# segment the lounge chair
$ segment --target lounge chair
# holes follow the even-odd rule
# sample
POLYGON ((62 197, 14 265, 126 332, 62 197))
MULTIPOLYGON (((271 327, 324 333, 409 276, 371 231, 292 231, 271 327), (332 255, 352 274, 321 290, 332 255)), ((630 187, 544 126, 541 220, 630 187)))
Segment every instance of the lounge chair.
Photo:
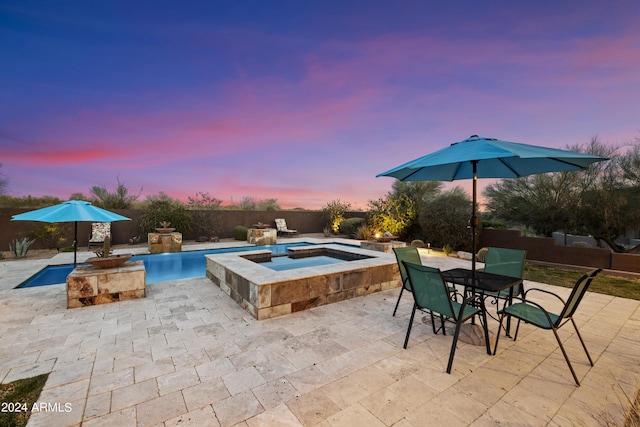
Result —
POLYGON ((93 245, 99 247, 103 246, 104 242, 107 237, 111 242, 111 223, 105 222, 97 222, 92 224, 92 230, 88 240, 88 247, 90 250, 93 245))
MULTIPOLYGON (((573 325, 591 366, 593 366, 593 362, 575 322, 573 316, 592 281, 602 269, 598 268, 588 273, 585 273, 576 283, 566 303, 561 297, 554 293, 549 291, 537 288, 531 288, 526 291, 522 298, 514 298, 522 302, 517 302, 499 311, 500 319, 500 329, 505 316, 510 318, 514 317, 518 319, 518 323, 514 337, 514 342, 517 338, 521 321, 542 329, 552 330, 569 368, 577 385, 580 386, 580 383, 570 361, 558 334, 557 330, 570 321, 573 325), (560 314, 555 314, 546 310, 543 306, 538 303, 532 301, 527 297, 532 291, 539 292, 553 296, 562 302, 564 305, 560 314)), ((498 334, 494 349, 494 355, 496 352, 500 334, 498 334)))
POLYGON ((281 218, 277 218, 279 219, 275 219, 276 226, 278 235, 293 235, 297 234, 297 230, 293 229, 288 229, 287 226, 285 219, 281 218))

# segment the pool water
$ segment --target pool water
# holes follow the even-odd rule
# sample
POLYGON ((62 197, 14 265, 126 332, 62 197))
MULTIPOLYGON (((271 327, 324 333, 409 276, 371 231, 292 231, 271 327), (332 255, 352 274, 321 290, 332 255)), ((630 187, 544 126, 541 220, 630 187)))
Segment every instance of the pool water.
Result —
POLYGON ((274 257, 269 262, 260 262, 259 264, 276 271, 284 271, 293 269, 310 267, 321 266, 339 263, 348 262, 334 257, 324 256, 316 256, 294 259, 286 256, 274 257))
MULTIPOLYGON (((205 255, 259 250, 263 249, 270 250, 274 256, 287 254, 289 247, 309 246, 313 243, 300 242, 299 243, 281 244, 261 246, 249 246, 169 253, 133 256, 130 260, 142 260, 146 268, 146 284, 170 280, 201 277, 206 275, 206 260, 205 255)), ((74 264, 47 266, 21 284, 16 288, 34 287, 66 283, 66 278, 74 269, 74 264)))

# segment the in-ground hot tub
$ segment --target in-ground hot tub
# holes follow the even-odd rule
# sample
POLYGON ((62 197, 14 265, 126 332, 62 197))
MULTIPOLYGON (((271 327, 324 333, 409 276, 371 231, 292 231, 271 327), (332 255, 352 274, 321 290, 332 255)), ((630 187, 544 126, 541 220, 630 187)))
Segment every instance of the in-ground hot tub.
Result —
POLYGON ((307 261, 319 256, 327 256, 331 258, 339 258, 345 262, 308 266, 277 271, 260 264, 271 259, 271 252, 267 250, 211 255, 206 256, 207 262, 206 275, 219 287, 258 320, 274 317, 383 290, 399 287, 400 277, 394 255, 341 245, 330 244, 294 248, 290 248, 288 256, 294 260, 303 258, 307 261))

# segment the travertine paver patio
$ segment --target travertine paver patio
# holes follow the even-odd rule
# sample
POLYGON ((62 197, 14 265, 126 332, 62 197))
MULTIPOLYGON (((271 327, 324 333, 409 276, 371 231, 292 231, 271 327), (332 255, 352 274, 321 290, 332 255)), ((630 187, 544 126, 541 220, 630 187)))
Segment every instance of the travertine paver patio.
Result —
MULTIPOLYGON (((66 310, 65 285, 0 291, 0 379, 4 383, 50 371, 40 402, 71 404, 71 411, 33 413, 29 426, 302 426, 414 426, 437 425, 600 426, 609 420, 621 424, 629 400, 640 383, 640 302, 588 292, 576 317, 595 364, 591 369, 576 337, 567 326, 560 331, 583 386, 577 388, 551 333, 524 325, 517 342, 501 338, 497 356, 488 356, 483 348, 460 343, 451 375, 444 373, 452 336, 433 335, 430 325, 416 321, 407 351, 402 346, 412 303, 410 294, 404 297, 396 317, 391 316, 399 290, 382 292, 268 320, 256 321, 206 278, 149 284, 146 298, 105 305, 66 310)), ((422 262, 445 269, 467 264, 464 260, 425 255, 422 262)), ((32 261, 4 262, 0 267, 5 287, 13 267, 38 269, 32 261)), ((566 296, 570 290, 542 285, 566 296)))

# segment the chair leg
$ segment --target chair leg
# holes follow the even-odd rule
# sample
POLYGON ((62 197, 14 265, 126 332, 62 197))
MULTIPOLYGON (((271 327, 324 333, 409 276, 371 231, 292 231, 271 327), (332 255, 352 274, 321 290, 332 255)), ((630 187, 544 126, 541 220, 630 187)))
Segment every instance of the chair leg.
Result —
POLYGON ((399 305, 400 300, 402 296, 404 290, 404 286, 405 285, 401 286, 401 290, 395 306, 392 316, 395 316, 397 310, 399 305))
MULTIPOLYGON (((482 325, 484 330, 485 342, 486 346, 487 354, 491 355, 492 354, 490 346, 490 342, 489 335, 487 319, 486 313, 483 309, 481 320, 483 324, 482 325)), ((499 334, 499 330, 498 330, 498 336, 499 334)))
POLYGON ((435 326, 435 318, 433 312, 434 311, 429 310, 432 326, 433 332, 436 336, 437 334, 437 330, 435 326))
MULTIPOLYGON (((453 339, 449 358, 446 372, 449 374, 451 371, 452 366, 456 349, 457 342, 461 325, 462 321, 461 323, 458 319, 456 322, 456 326, 453 339)), ((460 317, 457 318, 460 319, 460 317)))
POLYGON ((503 312, 500 316, 498 333, 496 337, 496 340, 494 348, 493 355, 495 355, 497 350, 498 344, 499 343, 500 331, 502 328, 504 317, 507 315, 503 312))
POLYGON ((516 331, 514 335, 513 340, 516 341, 518 334, 521 321, 519 318, 518 321, 516 328, 516 331))
POLYGON ((440 317, 441 329, 444 335, 446 336, 445 322, 445 318, 444 315, 441 314, 440 317))
POLYGON ((463 302, 460 308, 458 315, 455 320, 456 320, 456 325, 448 363, 446 373, 450 373, 452 366, 456 348, 457 342, 459 335, 460 329, 462 322, 461 320, 463 317, 464 310, 467 304, 463 302))
POLYGON ((415 314, 417 307, 417 306, 414 302, 412 313, 410 317, 410 320, 406 336, 404 344, 404 349, 408 348, 407 347, 408 342, 412 326, 414 319, 415 314))
POLYGON ((589 353, 582 337, 573 319, 574 318, 571 318, 571 322, 573 323, 574 328, 586 354, 591 366, 594 366, 593 362, 589 353))
POLYGON ((555 328, 552 329, 552 330, 555 336, 561 350, 574 379, 578 387, 579 385, 580 387, 580 383, 574 370, 562 343, 558 334, 555 328))

